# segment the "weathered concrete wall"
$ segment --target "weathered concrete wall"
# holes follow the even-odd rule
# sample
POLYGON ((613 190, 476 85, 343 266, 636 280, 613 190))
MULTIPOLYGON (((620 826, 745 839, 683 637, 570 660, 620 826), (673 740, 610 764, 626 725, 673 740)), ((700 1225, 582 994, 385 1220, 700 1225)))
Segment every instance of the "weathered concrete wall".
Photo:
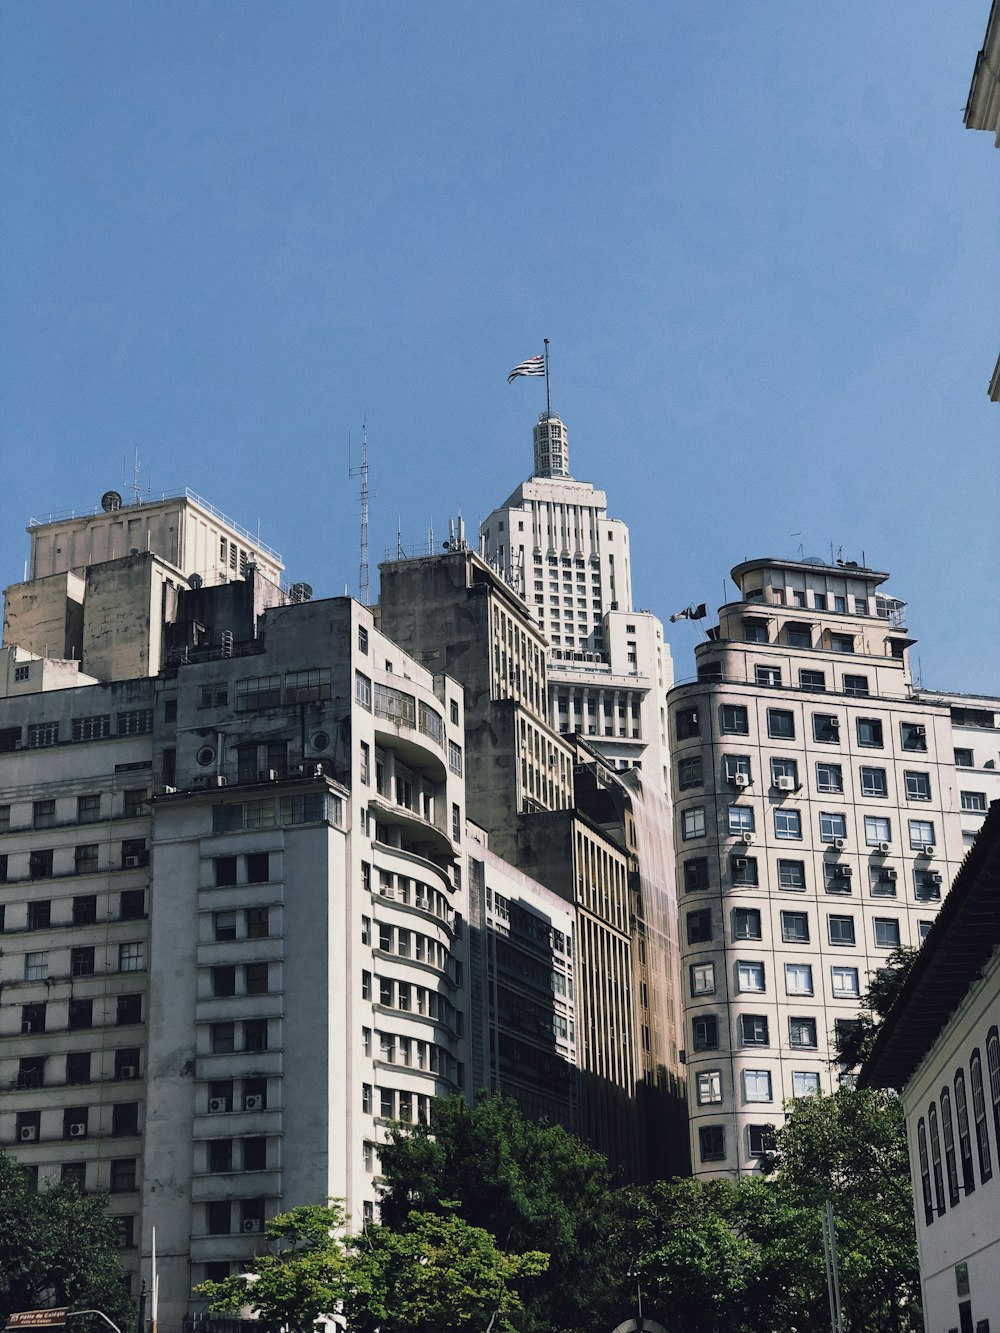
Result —
POLYGON ((43 657, 62 658, 80 658, 83 637, 83 618, 84 580, 72 573, 63 572, 24 583, 14 584, 4 590, 3 642, 5 646, 18 646, 43 657))

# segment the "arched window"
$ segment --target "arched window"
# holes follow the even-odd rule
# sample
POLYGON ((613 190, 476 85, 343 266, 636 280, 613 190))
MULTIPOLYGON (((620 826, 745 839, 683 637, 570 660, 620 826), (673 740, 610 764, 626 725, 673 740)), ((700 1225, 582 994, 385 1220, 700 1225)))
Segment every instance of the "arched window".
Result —
POLYGON ((931 1102, 928 1112, 928 1121, 935 1202, 938 1215, 942 1215, 946 1210, 945 1206, 941 1148, 937 1109, 935 1103, 931 1102))
POLYGON ((925 1123, 922 1117, 918 1122, 917 1129, 919 1163, 921 1178, 925 1225, 930 1226, 934 1220, 934 1211, 932 1201, 925 1123))
POLYGON ((960 1197, 950 1091, 946 1085, 940 1091, 940 1109, 947 1184, 950 1205, 953 1209, 960 1202, 960 1197))
POLYGON ((975 1178, 974 1174, 964 1070, 957 1070, 954 1077, 955 1104, 958 1135, 959 1154, 962 1168, 963 1188, 967 1196, 975 1191, 975 1178))
POLYGON ((998 1153, 1000 1153, 1000 1031, 995 1024, 988 1033, 986 1045, 991 1098, 993 1111, 993 1117, 998 1153))
POLYGON ((992 1177, 992 1161, 982 1076, 981 1056, 977 1047, 972 1053, 970 1060, 970 1074, 972 1097, 981 1179, 983 1183, 992 1177))

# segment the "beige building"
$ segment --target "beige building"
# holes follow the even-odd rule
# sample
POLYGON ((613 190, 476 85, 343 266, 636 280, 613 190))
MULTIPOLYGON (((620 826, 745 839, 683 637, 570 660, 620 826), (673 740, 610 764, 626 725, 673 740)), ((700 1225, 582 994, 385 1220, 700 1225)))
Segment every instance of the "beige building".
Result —
POLYGON ((852 1021, 871 972, 899 945, 918 945, 930 929, 942 895, 966 852, 961 792, 986 788, 986 727, 979 728, 975 788, 955 762, 970 749, 956 698, 913 689, 904 603, 884 592, 888 575, 847 562, 748 560, 732 570, 739 596, 719 610, 719 624, 696 650, 697 677, 670 692, 677 878, 681 909, 687 1059, 694 1169, 704 1175, 755 1171, 765 1144, 764 1126, 779 1120, 786 1099, 836 1086, 832 1038, 837 1024, 852 1021))
MULTIPOLYGON (((977 56, 963 121, 967 128, 985 131, 994 135, 994 145, 1000 149, 1000 6, 993 0, 982 47, 977 56)), ((998 360, 989 385, 989 394, 993 401, 1000 402, 1000 358, 998 360)))

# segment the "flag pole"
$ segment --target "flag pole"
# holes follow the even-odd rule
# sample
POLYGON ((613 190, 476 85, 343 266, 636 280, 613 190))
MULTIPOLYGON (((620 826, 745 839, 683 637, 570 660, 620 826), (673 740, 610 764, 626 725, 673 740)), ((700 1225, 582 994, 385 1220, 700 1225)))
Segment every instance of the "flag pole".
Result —
POLYGON ((550 389, 549 366, 549 338, 544 338, 544 356, 546 387, 547 418, 551 417, 551 404, 550 389))

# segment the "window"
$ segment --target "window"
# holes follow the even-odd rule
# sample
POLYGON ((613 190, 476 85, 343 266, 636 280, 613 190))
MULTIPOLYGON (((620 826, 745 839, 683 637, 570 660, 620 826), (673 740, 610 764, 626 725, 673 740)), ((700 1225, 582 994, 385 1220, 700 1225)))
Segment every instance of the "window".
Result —
POLYGON ((243 1027, 243 1051, 257 1053, 268 1049, 268 1028, 266 1019, 252 1019, 244 1021, 243 1027))
POLYGON ((782 790, 793 790, 799 788, 797 760, 790 758, 776 758, 772 757, 770 761, 772 786, 782 790))
POLYGON ((242 1109, 245 1111, 266 1110, 268 1105, 267 1078, 250 1078, 242 1080, 242 1109))
POLYGON ((755 665, 755 682, 758 686, 769 687, 780 687, 782 682, 781 677, 781 668, 776 666, 755 665))
POLYGON ((135 789, 128 789, 124 792, 123 813, 125 817, 136 817, 141 815, 147 798, 147 793, 145 787, 135 789))
POLYGON ((678 790, 684 790, 703 786, 703 767, 701 755, 681 760, 678 765, 678 790))
POLYGON ((954 1077, 955 1106, 958 1135, 959 1155, 961 1160, 964 1192, 968 1195, 975 1191, 975 1178, 973 1168, 970 1128, 964 1071, 958 1069, 954 1077))
POLYGON ((26 1142, 38 1139, 40 1134, 40 1111, 21 1111, 16 1113, 15 1130, 18 1142, 26 1142))
POLYGON ((95 948, 91 946, 80 946, 70 949, 70 971, 72 977, 93 976, 95 971, 95 948))
POLYGON ((265 962, 257 962, 245 965, 245 993, 249 995, 257 995, 269 993, 269 965, 265 962))
POLYGON ((68 1030, 83 1030, 90 1029, 93 1025, 93 999, 70 999, 68 1009, 68 1030))
POLYGON ((728 704, 723 704, 720 709, 720 726, 723 734, 736 734, 745 735, 749 734, 748 709, 744 706, 728 704))
POLYGON ((865 816, 864 822, 866 846, 878 847, 883 843, 891 843, 891 822, 889 818, 878 816, 865 816))
POLYGON ((892 949, 899 948, 900 944, 900 929, 899 920, 892 918, 875 918, 873 922, 874 932, 874 939, 876 947, 892 949))
POLYGON ((987 808, 987 801, 986 794, 982 792, 961 791, 961 809, 965 812, 985 812, 987 808))
POLYGON ((116 718, 117 736, 132 736, 146 734, 152 730, 153 718, 152 709, 138 709, 118 713, 116 718))
POLYGON ((698 837, 704 837, 706 830, 704 807, 695 807, 687 809, 682 812, 681 821, 682 836, 685 841, 698 837))
POLYGON ((213 1054, 227 1054, 235 1051, 235 1024, 231 1022, 213 1023, 210 1028, 210 1034, 211 1050, 213 1054))
POLYGON ((797 891, 803 891, 806 886, 804 862, 799 860, 779 859, 777 864, 779 888, 797 891))
POLYGON ((139 1104, 134 1102, 112 1104, 112 1134, 118 1136, 128 1136, 138 1134, 139 1130, 138 1120, 139 1104))
POLYGON ((876 718, 857 718, 856 723, 857 742, 860 747, 883 748, 883 728, 881 720, 876 718))
POLYGON ((757 1070, 744 1070, 741 1075, 743 1088, 743 1100, 747 1102, 762 1103, 772 1101, 772 1090, 771 1075, 769 1071, 757 1070))
POLYGON ((140 1054, 139 1048, 117 1048, 114 1053, 114 1079, 120 1080, 139 1078, 140 1054))
POLYGON ((723 768, 726 781, 742 786, 747 785, 751 778, 750 771, 750 757, 745 755, 727 754, 723 758, 723 768), (740 782, 740 778, 745 778, 748 782, 740 782))
POLYGON ((110 715, 98 715, 76 718, 72 719, 72 741, 81 742, 109 737, 111 720, 110 715))
POLYGON ((213 913, 213 921, 214 937, 217 942, 226 942, 235 940, 237 936, 237 915, 235 910, 226 910, 213 913))
MULTIPOLYGON (((43 1087, 45 1058, 41 1056, 19 1058, 16 1087, 22 1090, 37 1089, 43 1087)), ((70 1061, 72 1057, 67 1056, 67 1082, 76 1081, 69 1077, 70 1061)), ((87 1059, 87 1078, 78 1081, 89 1081, 89 1053, 87 1059)))
POLYGON ((835 998, 857 998, 859 994, 859 971, 856 967, 833 966, 831 970, 832 980, 832 993, 835 998))
POLYGON ((237 859, 234 855, 214 858, 214 871, 216 887, 235 885, 237 881, 237 859))
POLYGON ((931 800, 930 777, 928 773, 917 771, 904 771, 904 780, 906 795, 909 800, 931 800))
POLYGON ((692 1044, 695 1051, 713 1050, 719 1047, 718 1017, 714 1015, 702 1015, 694 1018, 692 1022, 692 1044))
POLYGON ((53 862, 54 854, 51 849, 30 851, 29 858, 29 876, 32 880, 51 877, 53 873, 53 862))
POLYGON ((799 840, 802 836, 801 815, 800 811, 792 809, 776 809, 774 813, 774 826, 776 839, 785 840, 799 840))
POLYGON ((355 672, 355 699, 358 704, 370 711, 372 706, 372 684, 370 678, 360 672, 355 672))
POLYGON ((745 1046, 753 1045, 764 1046, 769 1045, 769 1028, 767 1016, 742 1013, 739 1017, 739 1028, 741 1044, 745 1046))
MULTIPOLYGON (((110 1169, 110 1193, 133 1192, 137 1186, 137 1164, 136 1159, 112 1159, 110 1169)), ((229 1205, 225 1205, 227 1211, 229 1205)))
POLYGON ((935 1212, 932 1198, 926 1127, 924 1118, 919 1118, 917 1126, 918 1154, 921 1180, 924 1217, 925 1225, 930 1227, 935 1219, 935 1212))
POLYGON ((696 1077, 696 1086, 697 1104, 704 1105, 722 1102, 721 1070, 699 1072, 696 1077))
POLYGON ((687 928, 687 941, 690 944, 712 941, 712 916, 711 909, 703 909, 694 911, 689 911, 686 918, 687 928))
POLYGON ((926 731, 926 725, 904 722, 900 722, 901 747, 905 750, 926 752, 927 748, 926 731))
POLYGON ((837 716, 828 714, 813 714, 813 732, 814 740, 821 743, 828 743, 839 744, 840 734, 840 724, 837 716))
POLYGON ((792 1087, 793 1097, 798 1097, 812 1095, 818 1095, 820 1091, 820 1077, 818 1073, 810 1071, 793 1071, 792 1078, 792 1087))
POLYGON ((734 939, 749 940, 760 940, 762 936, 761 913, 758 909, 737 907, 733 909, 732 921, 734 939))
POLYGON ((764 962, 752 961, 738 961, 736 967, 737 989, 739 993, 764 993, 765 987, 764 962))
POLYGON ((247 939, 260 939, 269 937, 269 908, 265 907, 247 908, 244 913, 247 939))
POLYGON ((817 1026, 816 1019, 811 1017, 790 1017, 788 1021, 789 1027, 789 1042, 792 1047, 803 1048, 817 1048, 817 1026))
POLYGON ((145 889, 129 889, 121 892, 119 896, 119 920, 137 920, 145 918, 145 889))
POLYGON ((116 1025, 129 1025, 141 1023, 142 1019, 142 998, 140 994, 119 994, 116 1001, 116 1025))
POLYGON ((846 817, 843 813, 835 812, 821 812, 819 816, 819 822, 820 840, 824 842, 832 842, 838 839, 845 839, 847 830, 846 825, 846 817))
POLYGON ((801 690, 812 692, 822 692, 826 690, 825 674, 822 670, 808 669, 800 669, 799 674, 799 686, 801 690))
POLYGON ((769 736, 775 738, 786 738, 791 739, 795 737, 794 715, 792 711, 780 709, 767 709, 767 727, 769 736))
POLYGON ((725 1146, 725 1128, 721 1126, 701 1126, 699 1130, 699 1153, 701 1162, 724 1160, 726 1155, 725 1146))
POLYGON ((29 981, 36 981, 45 980, 48 975, 48 951, 36 951, 26 953, 24 963, 24 980, 29 981))
POLYGON ((229 997, 236 994, 236 968, 232 965, 216 966, 211 969, 212 994, 216 997, 229 997))
POLYGON ((804 912, 790 911, 782 911, 780 915, 782 941, 788 943, 808 943, 810 938, 808 914, 804 912))
POLYGON ((68 1107, 63 1110, 63 1139, 86 1137, 88 1132, 88 1107, 68 1107))
POLYGON ((935 842, 933 822, 924 820, 908 820, 909 841, 911 849, 922 850, 929 845, 933 846, 935 842))
POLYGON ((960 1201, 954 1131, 950 1092, 947 1086, 942 1088, 939 1097, 945 1157, 945 1165, 950 1206, 954 1208, 960 1201))
POLYGON ((696 996, 714 993, 715 989, 715 977, 714 962, 691 965, 690 970, 690 987, 692 996, 696 996))
POLYGON ((735 855, 730 858, 730 875, 733 885, 755 885, 759 884, 757 858, 743 855, 735 855))
POLYGON ((974 767, 974 751, 970 748, 955 748, 954 753, 954 762, 957 767, 974 767))
POLYGON ((898 872, 892 867, 885 865, 869 864, 869 884, 871 896, 895 897, 897 892, 896 883, 898 872))
POLYGON ((708 863, 707 858, 690 858, 683 863, 684 885, 685 892, 691 892, 708 888, 709 884, 708 863))
POLYGON ((48 929, 51 922, 51 902, 47 900, 29 902, 27 906, 27 915, 26 922, 28 930, 48 929))
POLYGON ((246 1171, 257 1171, 266 1169, 266 1138, 261 1136, 245 1137, 241 1141, 242 1169, 246 1171))
POLYGON ((678 740, 690 739, 700 735, 700 727, 698 709, 694 707, 677 709, 675 713, 675 735, 678 740))
POLYGON ((145 966, 144 945, 140 942, 119 944, 119 964, 118 971, 123 972, 131 972, 144 970, 145 966))
POLYGON ((217 1139, 208 1141, 208 1172, 213 1173, 224 1173, 232 1170, 233 1162, 233 1141, 229 1138, 217 1139))
POLYGON ((804 623, 789 623, 785 629, 785 640, 788 646, 796 648, 812 648, 812 642, 811 626, 804 623))
POLYGON ((785 985, 786 993, 790 995, 813 995, 813 975, 811 965, 802 963, 785 963, 785 985))
POLYGON ((755 832, 755 819, 754 810, 750 807, 735 805, 730 805, 728 809, 728 830, 730 834, 742 835, 755 832))
POLYGON ((830 945, 848 945, 853 946, 855 942, 855 928, 853 915, 828 915, 828 932, 830 945))
POLYGON ((461 776, 463 771, 463 761, 462 748, 455 742, 449 739, 448 744, 448 757, 449 769, 458 776, 461 776))
POLYGON ((887 781, 885 769, 861 766, 860 771, 860 787, 862 796, 885 799, 887 795, 887 781))
POLYGON ((44 722, 35 724, 29 724, 27 728, 27 748, 38 748, 58 744, 58 722, 44 722))
POLYGON ((768 630, 766 620, 756 617, 744 617, 743 622, 743 638, 745 642, 762 643, 768 642, 768 630))
POLYGON ((830 633, 830 645, 831 651, 840 653, 853 654, 855 650, 855 645, 854 636, 848 634, 830 633))
POLYGON ((34 801, 33 809, 32 827, 36 829, 51 827, 56 824, 56 808, 55 801, 51 799, 34 801))
POLYGON ((843 685, 844 693, 848 695, 859 696, 866 696, 870 694, 868 677, 865 675, 845 674, 843 678, 843 685))
POLYGON ((122 840, 121 847, 121 865, 123 869, 133 868, 147 863, 148 858, 144 839, 122 840))

